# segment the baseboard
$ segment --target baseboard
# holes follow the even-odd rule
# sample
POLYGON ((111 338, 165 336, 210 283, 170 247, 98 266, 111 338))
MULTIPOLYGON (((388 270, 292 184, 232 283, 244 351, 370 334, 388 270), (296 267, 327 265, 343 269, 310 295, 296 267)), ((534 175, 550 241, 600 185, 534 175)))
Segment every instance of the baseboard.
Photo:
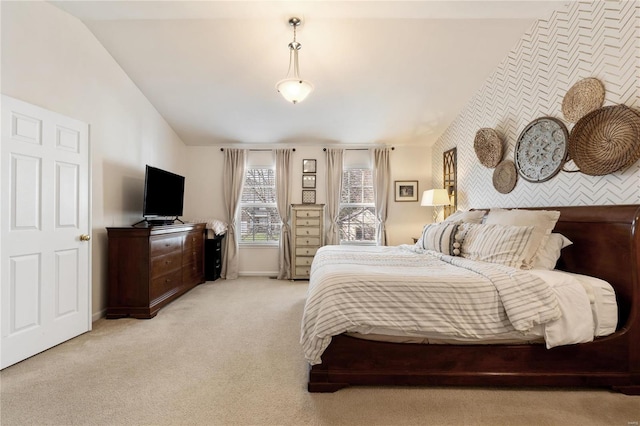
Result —
POLYGON ((93 313, 92 318, 92 322, 94 322, 102 318, 106 317, 106 309, 103 309, 103 310, 93 313))
POLYGON ((268 277, 277 276, 279 272, 277 271, 250 271, 246 272, 239 272, 238 275, 240 276, 244 276, 251 277, 249 276, 256 277, 268 277))

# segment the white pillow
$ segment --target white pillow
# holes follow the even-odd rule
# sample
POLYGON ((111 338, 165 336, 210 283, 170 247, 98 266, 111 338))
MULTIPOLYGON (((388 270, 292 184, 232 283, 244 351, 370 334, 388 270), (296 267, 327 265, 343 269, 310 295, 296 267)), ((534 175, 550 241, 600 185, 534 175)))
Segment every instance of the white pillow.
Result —
POLYGON ((436 251, 448 255, 457 255, 460 253, 459 248, 460 244, 455 242, 455 237, 459 225, 455 223, 440 222, 442 223, 434 223, 425 225, 420 239, 417 241, 416 246, 423 249, 436 251))
POLYGON ((514 226, 495 224, 462 224, 456 237, 457 241, 461 241, 461 256, 469 259, 501 264, 516 268, 520 268, 526 255, 529 251, 533 238, 534 226, 514 226))
POLYGON ((561 253, 561 250, 574 243, 560 233, 551 233, 548 237, 545 243, 539 248, 533 263, 533 269, 554 270, 561 253))
POLYGON ((486 212, 481 210, 477 210, 475 211, 457 211, 449 216, 443 221, 448 222, 453 222, 476 223, 481 223, 483 219, 486 212))
POLYGON ((487 215, 485 224, 497 224, 517 226, 534 226, 533 240, 523 260, 522 269, 531 269, 536 255, 539 248, 545 243, 547 238, 551 233, 560 215, 560 211, 514 209, 510 210, 500 209, 491 209, 487 215))

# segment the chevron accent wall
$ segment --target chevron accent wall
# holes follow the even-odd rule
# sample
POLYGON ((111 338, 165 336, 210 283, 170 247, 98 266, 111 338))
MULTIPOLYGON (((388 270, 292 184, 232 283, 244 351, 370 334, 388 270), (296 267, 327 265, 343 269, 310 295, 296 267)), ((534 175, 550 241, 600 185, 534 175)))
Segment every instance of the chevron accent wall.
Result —
MULTIPOLYGON (((510 194, 502 194, 495 190, 492 183, 493 170, 480 165, 472 145, 477 130, 484 127, 494 128, 501 136, 505 150, 504 158, 513 160, 515 144, 520 133, 528 123, 541 116, 550 116, 563 120, 569 131, 574 126, 563 118, 561 107, 563 97, 573 84, 584 78, 596 77, 606 86, 605 105, 624 104, 640 111, 640 1, 597 1, 593 2, 572 2, 564 9, 553 13, 549 19, 537 21, 496 69, 432 148, 433 158, 434 184, 442 183, 442 152, 457 146, 458 158, 458 205, 460 209, 484 207, 519 207, 585 205, 640 204, 640 160, 626 170, 597 177, 576 173, 561 172, 548 181, 541 183, 530 183, 519 176, 516 186, 510 194)), ((566 169, 576 168, 572 162, 567 162, 566 169)))

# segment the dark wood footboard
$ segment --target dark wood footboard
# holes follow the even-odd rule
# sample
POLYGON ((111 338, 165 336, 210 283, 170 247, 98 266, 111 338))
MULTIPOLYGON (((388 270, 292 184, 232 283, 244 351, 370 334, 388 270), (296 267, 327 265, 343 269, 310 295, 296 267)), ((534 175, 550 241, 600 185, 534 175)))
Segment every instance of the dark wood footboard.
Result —
POLYGON ((335 336, 322 356, 322 364, 310 367, 308 388, 309 392, 332 392, 350 385, 503 386, 519 386, 608 387, 627 394, 640 395, 640 286, 638 269, 640 264, 640 236, 637 227, 640 216, 640 205, 612 206, 548 207, 549 210, 559 210, 561 215, 554 231, 566 236, 575 243, 564 250, 558 268, 568 271, 594 276, 608 281, 615 289, 619 307, 619 329, 612 335, 587 343, 546 349, 545 345, 428 345, 391 343, 359 339, 345 335, 335 336))

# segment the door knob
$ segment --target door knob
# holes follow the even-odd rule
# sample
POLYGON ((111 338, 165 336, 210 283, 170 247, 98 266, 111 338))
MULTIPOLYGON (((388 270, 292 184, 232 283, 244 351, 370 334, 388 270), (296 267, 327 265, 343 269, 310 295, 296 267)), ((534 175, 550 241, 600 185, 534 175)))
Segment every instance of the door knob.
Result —
POLYGON ((79 236, 81 242, 82 241, 89 241, 91 239, 90 235, 84 234, 83 234, 79 236))

